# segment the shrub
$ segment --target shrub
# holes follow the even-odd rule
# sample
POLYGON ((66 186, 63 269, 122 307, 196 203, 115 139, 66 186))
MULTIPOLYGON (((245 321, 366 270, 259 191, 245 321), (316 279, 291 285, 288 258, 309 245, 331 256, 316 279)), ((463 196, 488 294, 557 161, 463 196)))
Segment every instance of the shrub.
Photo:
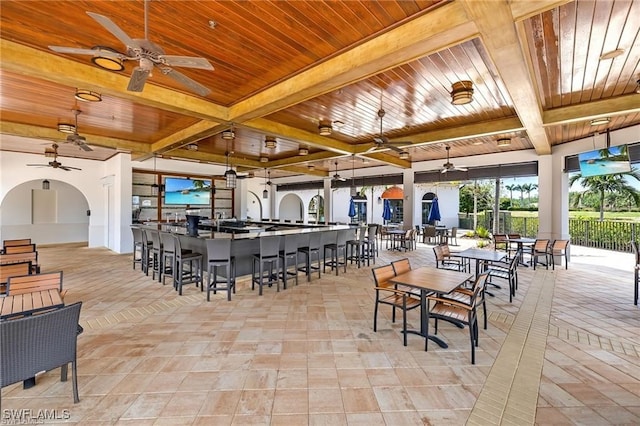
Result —
POLYGON ((490 238, 490 234, 488 230, 486 228, 479 226, 476 231, 476 235, 480 238, 486 239, 490 238))
POLYGON ((479 248, 483 248, 489 245, 491 243, 487 240, 478 240, 477 243, 477 247, 479 248))

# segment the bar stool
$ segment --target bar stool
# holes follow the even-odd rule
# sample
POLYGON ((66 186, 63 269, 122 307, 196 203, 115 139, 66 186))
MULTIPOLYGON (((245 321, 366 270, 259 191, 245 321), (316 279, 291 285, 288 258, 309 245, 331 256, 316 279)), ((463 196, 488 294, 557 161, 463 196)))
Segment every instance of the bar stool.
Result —
POLYGON ((175 245, 175 257, 174 282, 174 288, 177 290, 179 295, 182 295, 182 288, 184 284, 195 283, 196 287, 201 286, 201 291, 203 291, 202 280, 202 264, 203 256, 201 253, 193 252, 186 250, 182 250, 180 241, 178 236, 173 236, 175 245), (185 265, 189 266, 187 270, 183 269, 185 265))
POLYGON ((260 237, 260 253, 253 256, 252 271, 252 291, 257 283, 259 287, 259 295, 262 295, 262 289, 266 279, 266 284, 270 287, 275 283, 279 293, 279 270, 280 236, 269 236, 267 237, 260 237), (264 274, 266 270, 267 275, 264 274))
POLYGON ((376 235, 377 237, 377 233, 378 225, 369 225, 367 232, 367 235, 365 243, 366 248, 368 257, 372 259, 374 266, 375 264, 376 256, 380 255, 379 254, 377 240, 376 235))
POLYGON ((284 289, 287 289, 287 280, 288 276, 294 276, 296 287, 298 284, 298 247, 299 239, 297 234, 292 235, 286 235, 284 238, 284 249, 279 252, 279 255, 282 260, 282 270, 281 274, 284 289), (289 267, 293 264, 293 271, 289 271, 289 267), (292 264, 288 262, 292 260, 292 264))
POLYGON ((299 270, 306 273, 308 282, 311 281, 311 274, 312 270, 317 270, 319 278, 321 277, 321 265, 320 256, 321 236, 321 232, 311 232, 302 238, 306 238, 305 245, 299 247, 298 252, 302 254, 305 258, 304 266, 300 267, 299 270), (317 260, 317 266, 313 266, 313 256, 315 256, 317 260))
POLYGON ((138 263, 141 265, 141 269, 144 269, 143 262, 145 250, 143 242, 143 237, 141 229, 136 227, 131 227, 133 238, 133 269, 135 270, 138 263))
POLYGON ((163 249, 160 263, 161 275, 162 275, 161 280, 162 284, 165 285, 165 279, 167 275, 173 278, 173 272, 175 268, 175 241, 173 235, 167 232, 160 231, 159 235, 163 249))
POLYGON ((359 269, 361 265, 366 258, 367 262, 367 265, 369 265, 369 259, 366 253, 365 237, 366 235, 364 228, 359 228, 357 231, 357 239, 347 241, 347 248, 349 252, 348 260, 353 264, 355 260, 359 269))
POLYGON ((144 273, 148 276, 149 267, 151 264, 152 258, 151 256, 152 242, 148 234, 148 230, 142 229, 142 245, 143 249, 142 258, 142 269, 144 273))
POLYGON ((150 238, 152 243, 151 250, 151 260, 150 260, 152 268, 152 279, 156 280, 156 272, 158 276, 158 282, 161 282, 162 270, 161 260, 162 258, 162 244, 160 238, 159 232, 156 230, 148 230, 147 233, 150 238))
POLYGON ((350 230, 342 230, 338 231, 335 231, 335 241, 324 245, 324 253, 325 259, 323 269, 324 273, 326 266, 330 266, 333 271, 334 267, 337 275, 339 275, 339 266, 343 265, 345 274, 346 272, 346 260, 347 256, 346 251, 346 247, 349 231, 350 230), (326 262, 326 253, 328 249, 330 252, 330 261, 326 262), (342 253, 342 261, 340 261, 340 256, 342 253))
POLYGON ((227 291, 227 299, 231 302, 231 292, 235 293, 236 288, 235 269, 235 257, 231 255, 231 239, 206 239, 207 253, 208 276, 207 283, 207 301, 210 301, 210 293, 212 290, 215 295, 218 291, 227 291), (218 268, 225 267, 225 281, 218 280, 218 268), (219 283, 224 283, 226 280, 226 286, 218 286, 219 283))

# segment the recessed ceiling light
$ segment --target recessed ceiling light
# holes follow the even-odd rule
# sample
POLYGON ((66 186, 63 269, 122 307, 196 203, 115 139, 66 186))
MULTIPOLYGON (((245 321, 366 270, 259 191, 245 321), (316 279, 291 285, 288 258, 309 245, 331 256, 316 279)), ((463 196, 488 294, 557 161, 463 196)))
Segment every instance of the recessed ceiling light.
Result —
POLYGON ((597 118, 590 121, 590 125, 592 126, 596 126, 608 124, 611 120, 609 117, 600 117, 602 118, 597 118))
POLYGON ((607 52, 603 53, 600 57, 600 60, 606 60, 613 59, 623 54, 624 53, 624 49, 619 48, 612 51, 607 52))
POLYGON ((474 141, 473 144, 474 145, 479 146, 477 145, 482 145, 484 142, 481 140, 476 140, 478 141, 474 141))
POLYGON ((496 141, 498 147, 506 147, 511 145, 511 139, 509 138, 501 138, 496 141))

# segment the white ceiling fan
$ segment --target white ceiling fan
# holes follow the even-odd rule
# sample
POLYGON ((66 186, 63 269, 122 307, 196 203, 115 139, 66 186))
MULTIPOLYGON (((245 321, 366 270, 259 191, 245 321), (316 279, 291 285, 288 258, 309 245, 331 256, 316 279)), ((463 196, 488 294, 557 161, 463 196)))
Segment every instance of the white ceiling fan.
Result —
POLYGON ((58 151, 57 153, 58 145, 54 143, 51 148, 45 148, 45 157, 53 157, 53 160, 45 164, 27 164, 27 166, 34 167, 51 167, 55 169, 60 169, 65 171, 78 170, 83 170, 77 167, 65 166, 61 163, 57 161, 58 151))
POLYGON ((147 78, 151 76, 152 70, 156 67, 164 74, 172 78, 190 90, 202 96, 206 96, 212 92, 208 88, 170 67, 174 66, 210 70, 214 69, 208 60, 202 57, 167 55, 161 47, 149 40, 148 35, 148 0, 144 1, 144 39, 133 39, 106 16, 91 12, 85 12, 124 44, 126 49, 124 54, 110 48, 100 46, 88 49, 58 46, 48 46, 52 51, 62 53, 88 55, 111 59, 113 64, 109 69, 120 71, 125 67, 120 63, 127 61, 137 61, 138 65, 133 70, 127 89, 128 91, 141 92, 146 82, 147 78))
POLYGON ((82 112, 77 108, 73 110, 73 112, 75 117, 75 121, 74 132, 68 135, 66 139, 66 143, 71 143, 78 146, 80 148, 85 151, 94 151, 86 142, 86 137, 79 135, 78 130, 78 115, 82 112))
POLYGON ((446 161, 443 165, 441 171, 441 173, 446 173, 450 171, 465 171, 469 170, 465 167, 461 166, 456 166, 450 162, 449 151, 450 151, 450 147, 451 146, 447 145, 445 147, 447 155, 447 157, 446 161))

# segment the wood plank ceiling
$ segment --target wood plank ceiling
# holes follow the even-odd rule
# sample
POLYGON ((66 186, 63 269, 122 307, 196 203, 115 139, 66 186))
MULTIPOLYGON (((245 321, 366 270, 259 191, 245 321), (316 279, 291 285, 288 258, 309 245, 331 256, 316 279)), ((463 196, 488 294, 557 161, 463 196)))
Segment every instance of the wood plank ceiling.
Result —
POLYGON ((96 148, 90 153, 62 143, 61 155, 105 160, 117 150, 131 152, 134 159, 145 159, 154 154, 224 164, 226 150, 233 150, 233 162, 240 170, 272 168, 274 177, 314 175, 329 176, 338 171, 389 164, 405 169, 415 162, 446 158, 443 142, 451 145, 451 157, 533 149, 540 155, 550 153, 552 146, 587 136, 595 131, 614 130, 640 123, 640 96, 636 93, 640 76, 640 1, 620 0, 602 2, 433 0, 339 1, 148 1, 148 37, 169 55, 205 57, 216 70, 173 67, 211 91, 202 97, 156 68, 140 93, 126 90, 137 61, 126 60, 123 72, 109 72, 92 64, 90 56, 53 52, 49 45, 88 49, 102 45, 125 53, 121 40, 85 12, 105 15, 132 39, 145 38, 144 1, 3 1, 0 11, 2 61, 0 67, 0 149, 40 153, 50 141, 64 142, 65 135, 57 131, 57 123, 74 121, 73 109, 79 109, 78 130, 96 148), (473 81, 473 101, 465 105, 451 105, 452 83, 465 80, 473 81), (399 158, 398 152, 373 143, 380 132, 411 155, 408 160, 399 158), (74 100, 76 88, 100 92, 103 102, 87 103, 74 100), (232 128, 236 135, 231 144, 221 138, 221 131, 232 128), (330 124, 333 129, 329 136, 318 135, 319 124, 330 124), (608 125, 590 126, 591 118, 610 117, 608 125), (276 137, 276 148, 265 148, 265 137, 276 137), (496 146, 497 138, 511 138, 510 147, 496 146), (601 59, 603 53, 618 52, 614 59, 601 59), (309 155, 299 155, 299 148, 308 148, 309 155), (381 107, 385 112, 382 120, 377 116, 381 107))

